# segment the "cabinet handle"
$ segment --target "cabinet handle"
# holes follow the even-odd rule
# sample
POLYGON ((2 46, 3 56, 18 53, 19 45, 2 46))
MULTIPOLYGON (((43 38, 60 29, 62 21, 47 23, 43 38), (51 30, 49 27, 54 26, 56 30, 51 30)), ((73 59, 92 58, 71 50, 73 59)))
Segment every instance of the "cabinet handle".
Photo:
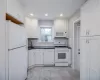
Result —
POLYGON ((87 29, 86 31, 86 36, 87 34, 87 29))
POLYGON ((87 44, 87 39, 86 42, 87 44))
POLYGON ((89 32, 88 30, 87 35, 89 35, 90 30, 89 32))
POLYGON ((86 32, 86 35, 89 35, 90 33, 90 31, 88 29, 86 32))
POLYGON ((89 40, 86 40, 86 43, 89 43, 89 40))
POLYGON ((89 39, 88 42, 86 43, 89 43, 89 39))

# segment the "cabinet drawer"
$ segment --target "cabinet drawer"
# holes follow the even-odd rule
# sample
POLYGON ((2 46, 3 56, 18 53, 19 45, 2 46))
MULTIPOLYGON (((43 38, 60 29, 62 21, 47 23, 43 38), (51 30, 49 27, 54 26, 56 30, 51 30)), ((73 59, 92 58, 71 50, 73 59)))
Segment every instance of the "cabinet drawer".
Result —
POLYGON ((46 49, 47 52, 54 52, 54 49, 46 49))

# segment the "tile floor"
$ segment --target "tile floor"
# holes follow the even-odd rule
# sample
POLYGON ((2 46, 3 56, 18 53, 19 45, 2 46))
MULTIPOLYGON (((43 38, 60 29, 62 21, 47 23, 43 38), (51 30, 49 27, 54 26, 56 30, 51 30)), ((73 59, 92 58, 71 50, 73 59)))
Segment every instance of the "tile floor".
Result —
POLYGON ((28 77, 27 80, 80 80, 79 77, 79 73, 77 71, 71 70, 73 69, 66 67, 68 68, 64 67, 37 67, 30 69, 28 73, 28 77))

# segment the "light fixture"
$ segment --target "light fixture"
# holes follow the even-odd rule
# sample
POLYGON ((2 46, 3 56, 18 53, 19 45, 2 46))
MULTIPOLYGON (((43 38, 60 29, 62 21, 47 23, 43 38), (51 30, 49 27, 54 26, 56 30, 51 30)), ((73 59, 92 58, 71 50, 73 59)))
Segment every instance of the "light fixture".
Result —
POLYGON ((34 14, 32 13, 30 13, 30 16, 34 16, 34 14))
POLYGON ((46 13, 45 16, 48 16, 48 13, 46 13))
POLYGON ((63 15, 64 14, 60 14, 61 18, 63 15))

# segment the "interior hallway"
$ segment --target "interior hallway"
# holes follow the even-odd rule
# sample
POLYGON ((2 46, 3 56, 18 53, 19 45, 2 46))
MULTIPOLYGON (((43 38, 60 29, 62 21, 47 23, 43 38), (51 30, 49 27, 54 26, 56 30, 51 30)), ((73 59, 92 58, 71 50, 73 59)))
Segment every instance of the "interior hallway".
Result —
POLYGON ((64 67, 36 67, 31 69, 30 69, 28 73, 28 79, 26 80, 80 80, 79 73, 77 71, 71 70, 73 69, 66 67, 68 68, 64 67))

